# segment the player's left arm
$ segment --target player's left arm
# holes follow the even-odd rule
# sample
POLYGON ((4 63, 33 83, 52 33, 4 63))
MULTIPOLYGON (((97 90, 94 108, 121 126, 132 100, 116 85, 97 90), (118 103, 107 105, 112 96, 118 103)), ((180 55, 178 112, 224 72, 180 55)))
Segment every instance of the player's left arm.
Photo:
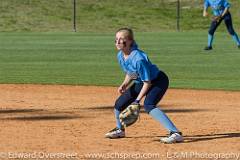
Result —
POLYGON ((225 14, 229 11, 229 7, 225 8, 223 12, 220 16, 221 16, 221 18, 225 16, 225 14))
POLYGON ((142 101, 140 100, 144 97, 151 86, 151 82, 149 81, 144 81, 143 84, 143 86, 137 98, 135 99, 138 101, 142 101))
POLYGON ((136 99, 138 101, 140 101, 146 94, 151 86, 150 74, 150 70, 149 67, 148 62, 144 60, 140 60, 139 62, 138 60, 137 67, 140 79, 143 81, 143 86, 141 90, 136 99))
POLYGON ((225 0, 223 5, 225 8, 223 12, 220 16, 223 17, 229 12, 230 4, 227 0, 225 0))
POLYGON ((229 12, 230 5, 227 0, 225 0, 223 4, 224 8, 224 10, 221 15, 217 16, 215 16, 213 17, 213 21, 219 22, 219 21, 223 19, 225 15, 229 12))

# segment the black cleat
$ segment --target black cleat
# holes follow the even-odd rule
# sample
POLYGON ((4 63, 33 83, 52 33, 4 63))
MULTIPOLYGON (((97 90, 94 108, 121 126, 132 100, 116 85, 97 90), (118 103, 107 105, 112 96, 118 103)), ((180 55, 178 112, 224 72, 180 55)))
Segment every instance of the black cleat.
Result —
POLYGON ((208 46, 203 49, 205 50, 212 50, 213 49, 212 46, 208 46))

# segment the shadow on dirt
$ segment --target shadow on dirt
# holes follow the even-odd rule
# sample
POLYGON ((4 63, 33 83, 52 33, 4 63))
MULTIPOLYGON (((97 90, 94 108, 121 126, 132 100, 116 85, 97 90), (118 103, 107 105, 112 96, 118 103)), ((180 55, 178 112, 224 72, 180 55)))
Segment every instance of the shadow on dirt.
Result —
POLYGON ((217 134, 213 134, 199 135, 188 136, 184 136, 185 138, 184 143, 189 143, 202 141, 206 141, 218 139, 232 138, 236 138, 239 137, 240 139, 240 133, 221 133, 217 134))
MULTIPOLYGON (((234 138, 240 138, 240 133, 220 133, 218 134, 211 134, 201 135, 197 135, 189 136, 191 135, 184 136, 184 142, 181 143, 191 143, 203 141, 208 141, 217 139, 234 138)), ((160 138, 168 136, 169 135, 163 135, 153 136, 147 135, 149 136, 138 136, 126 137, 124 138, 134 139, 151 138, 156 138, 152 141, 159 142, 160 142, 160 138)))
MULTIPOLYGON (((157 107, 161 108, 163 112, 170 113, 186 113, 193 112, 197 112, 208 111, 205 109, 179 109, 181 108, 177 109, 164 109, 163 107, 163 109, 159 106, 157 107)), ((113 111, 114 109, 114 107, 112 106, 99 106, 95 107, 81 108, 84 110, 92 110, 107 111, 113 111)), ((141 111, 139 112, 144 113, 146 113, 144 109, 142 108, 144 107, 141 107, 141 111)))
POLYGON ((73 113, 69 112, 60 111, 56 110, 52 110, 36 109, 2 109, 0 112, 1 117, 0 120, 10 120, 29 121, 45 121, 50 120, 48 121, 59 120, 66 120, 82 118, 86 118, 88 117, 83 117, 73 113))
POLYGON ((23 113, 36 112, 45 111, 42 109, 2 109, 1 111, 0 109, 0 114, 4 114, 19 113, 23 113))
POLYGON ((60 120, 68 120, 73 119, 84 118, 79 116, 63 115, 45 115, 39 116, 37 115, 35 116, 16 117, 6 118, 4 119, 11 120, 27 121, 45 121, 60 120))

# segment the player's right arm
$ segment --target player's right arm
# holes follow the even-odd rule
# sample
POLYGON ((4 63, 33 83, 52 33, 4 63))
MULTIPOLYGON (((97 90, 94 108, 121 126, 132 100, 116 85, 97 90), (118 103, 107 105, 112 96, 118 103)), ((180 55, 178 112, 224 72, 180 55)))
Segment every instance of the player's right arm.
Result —
POLYGON ((132 82, 132 78, 127 74, 126 74, 125 78, 122 84, 119 86, 118 91, 120 94, 123 94, 131 83, 132 82))
POLYGON ((208 15, 207 9, 205 8, 204 7, 203 13, 203 17, 207 17, 208 15))
POLYGON ((207 17, 208 15, 208 11, 207 11, 210 4, 209 4, 208 0, 205 0, 204 3, 203 16, 203 17, 207 17))

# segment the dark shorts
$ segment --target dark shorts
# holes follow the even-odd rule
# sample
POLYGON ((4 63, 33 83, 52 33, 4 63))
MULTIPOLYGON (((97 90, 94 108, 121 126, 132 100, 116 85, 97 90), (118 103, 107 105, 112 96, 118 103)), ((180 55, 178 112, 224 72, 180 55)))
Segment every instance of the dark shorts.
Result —
MULTIPOLYGON (((151 81, 152 85, 149 89, 146 95, 144 102, 144 108, 147 113, 149 113, 152 109, 156 108, 156 106, 160 100, 161 100, 169 86, 169 81, 168 77, 164 72, 160 71, 156 79, 155 79, 151 81)), ((143 85, 143 83, 135 83, 118 98, 115 103, 115 109, 122 111, 135 100, 140 92, 143 85)))
POLYGON ((214 35, 214 34, 216 30, 223 20, 224 20, 225 24, 230 35, 234 35, 235 33, 234 28, 233 30, 232 18, 230 12, 228 12, 225 16, 218 21, 214 21, 214 20, 212 21, 208 32, 210 35, 214 35))

